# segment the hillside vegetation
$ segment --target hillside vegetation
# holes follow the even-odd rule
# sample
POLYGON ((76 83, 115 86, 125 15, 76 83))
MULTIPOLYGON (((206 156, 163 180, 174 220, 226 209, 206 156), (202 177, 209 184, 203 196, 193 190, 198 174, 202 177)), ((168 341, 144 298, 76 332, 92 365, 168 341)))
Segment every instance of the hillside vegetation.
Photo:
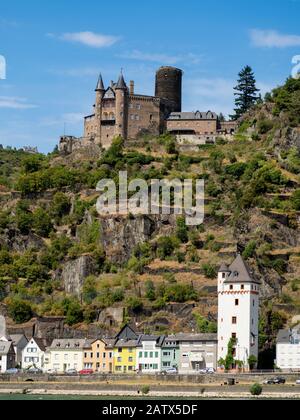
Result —
POLYGON ((75 326, 98 322, 100 314, 109 307, 125 308, 125 321, 134 320, 146 331, 176 332, 183 331, 215 332, 217 309, 216 276, 221 261, 230 263, 237 251, 241 252, 262 284, 260 340, 262 357, 268 358, 278 329, 291 322, 300 309, 300 177, 300 81, 289 79, 285 85, 266 97, 265 101, 242 118, 239 129, 232 142, 219 137, 216 145, 200 147, 198 151, 180 152, 173 137, 164 135, 157 138, 145 137, 134 143, 125 145, 119 137, 109 150, 92 159, 79 151, 66 158, 54 153, 48 156, 27 154, 21 151, 0 148, 0 301, 14 324, 21 324, 37 316, 64 316, 68 325, 75 326), (129 179, 201 178, 206 181, 205 223, 197 228, 187 227, 183 217, 106 216, 101 218, 96 211, 96 185, 102 178, 113 178, 117 184, 119 170, 127 170, 129 179), (85 265, 80 281, 71 294, 68 290, 72 271, 77 263, 85 265), (169 308, 179 303, 179 313, 169 308))

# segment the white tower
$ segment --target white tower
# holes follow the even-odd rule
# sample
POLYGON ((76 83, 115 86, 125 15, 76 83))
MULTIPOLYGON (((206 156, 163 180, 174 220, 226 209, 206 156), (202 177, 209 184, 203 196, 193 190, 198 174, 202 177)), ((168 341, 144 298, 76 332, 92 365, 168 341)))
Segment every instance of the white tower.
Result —
POLYGON ((252 356, 258 357, 259 299, 259 281, 255 280, 251 277, 250 271, 242 257, 238 255, 235 260, 229 267, 224 264, 220 268, 218 276, 218 360, 226 358, 228 351, 228 345, 232 337, 236 340, 233 354, 234 360, 243 362, 244 369, 249 369, 248 358, 252 356))

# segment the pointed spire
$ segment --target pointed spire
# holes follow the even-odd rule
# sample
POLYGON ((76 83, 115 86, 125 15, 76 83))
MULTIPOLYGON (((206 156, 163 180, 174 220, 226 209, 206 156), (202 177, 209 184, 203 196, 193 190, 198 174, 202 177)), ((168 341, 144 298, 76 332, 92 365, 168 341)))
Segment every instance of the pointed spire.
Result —
POLYGON ((98 91, 105 91, 104 85, 101 73, 100 74, 98 80, 97 85, 95 90, 98 91))
POLYGON ((125 90, 127 87, 127 86, 124 79, 123 74, 123 72, 121 68, 121 72, 115 89, 121 89, 125 90))

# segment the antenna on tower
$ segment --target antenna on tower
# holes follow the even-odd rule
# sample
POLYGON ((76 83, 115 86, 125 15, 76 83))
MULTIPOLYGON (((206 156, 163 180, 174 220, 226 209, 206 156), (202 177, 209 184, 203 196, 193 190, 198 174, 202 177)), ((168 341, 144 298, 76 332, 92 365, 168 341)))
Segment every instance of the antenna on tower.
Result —
POLYGON ((66 134, 66 122, 64 122, 64 137, 66 134))

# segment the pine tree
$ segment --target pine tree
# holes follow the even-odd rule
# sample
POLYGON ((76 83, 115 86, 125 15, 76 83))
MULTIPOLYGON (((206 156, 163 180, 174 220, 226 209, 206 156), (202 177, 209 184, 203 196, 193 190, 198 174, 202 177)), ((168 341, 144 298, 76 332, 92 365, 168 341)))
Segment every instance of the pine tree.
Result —
POLYGON ((246 112, 254 105, 256 104, 260 97, 257 94, 259 91, 256 86, 256 82, 254 72, 250 66, 245 66, 239 74, 238 85, 233 89, 236 91, 235 96, 236 96, 235 103, 236 107, 234 111, 235 111, 235 115, 230 117, 235 120, 239 118, 246 112))

